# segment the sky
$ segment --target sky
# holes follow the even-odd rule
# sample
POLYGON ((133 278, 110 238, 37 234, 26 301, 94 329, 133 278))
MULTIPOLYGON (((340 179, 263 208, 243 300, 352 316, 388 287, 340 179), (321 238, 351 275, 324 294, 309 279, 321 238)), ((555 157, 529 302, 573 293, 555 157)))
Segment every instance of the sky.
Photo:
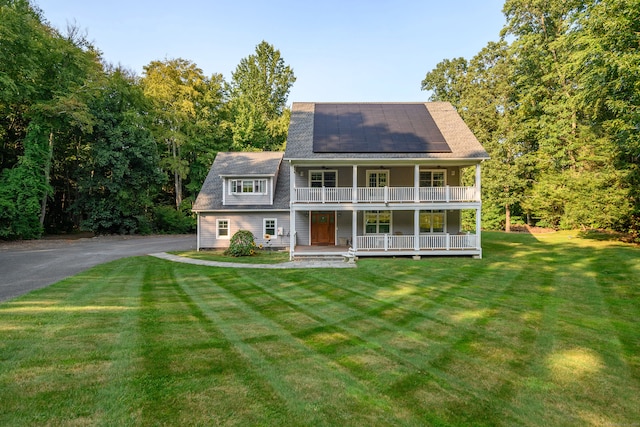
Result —
POLYGON ((228 82, 241 59, 255 53, 256 46, 264 40, 279 50, 286 65, 291 66, 297 79, 289 94, 288 104, 295 102, 425 102, 430 94, 420 89, 422 79, 441 61, 458 57, 472 58, 490 41, 497 41, 505 20, 501 11, 504 0, 227 0, 114 0, 104 1, 82 0, 32 0, 42 11, 46 20, 64 33, 69 23, 79 27, 100 51, 107 62, 124 67, 142 75, 144 66, 152 61, 179 58, 194 62, 207 76, 220 72, 228 82))

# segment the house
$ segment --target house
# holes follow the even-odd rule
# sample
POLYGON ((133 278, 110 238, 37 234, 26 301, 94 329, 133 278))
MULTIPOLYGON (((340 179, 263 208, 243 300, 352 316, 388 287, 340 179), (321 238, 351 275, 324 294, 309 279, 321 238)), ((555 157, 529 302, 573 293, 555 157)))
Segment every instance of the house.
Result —
POLYGON ((231 236, 239 230, 248 230, 253 233, 256 243, 276 247, 289 247, 289 236, 283 231, 289 228, 290 217, 289 176, 289 169, 283 166, 283 152, 219 152, 216 157, 213 164, 193 207, 193 211, 197 212, 197 248, 228 248, 231 236), (265 240, 267 234, 271 237, 265 240))
POLYGON ((428 103, 293 103, 286 150, 282 153, 219 153, 193 207, 198 216, 198 248, 226 247, 230 236, 239 229, 251 229, 258 243, 265 244, 264 234, 275 236, 267 242, 274 247, 288 247, 292 258, 297 254, 323 254, 351 248, 357 256, 434 255, 466 255, 482 257, 481 232, 480 163, 490 157, 449 102, 428 103), (467 232, 462 229, 462 212, 466 210, 475 214, 475 231, 467 232), (474 185, 462 186, 461 177, 465 168, 473 168, 474 185))

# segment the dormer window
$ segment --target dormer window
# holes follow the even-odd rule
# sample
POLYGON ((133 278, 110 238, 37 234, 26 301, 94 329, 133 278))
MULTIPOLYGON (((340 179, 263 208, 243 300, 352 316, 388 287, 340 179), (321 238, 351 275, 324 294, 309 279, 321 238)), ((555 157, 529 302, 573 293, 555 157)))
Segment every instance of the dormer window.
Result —
POLYGON ((266 194, 266 190, 267 186, 266 183, 267 179, 235 179, 230 181, 231 184, 229 190, 230 194, 266 194))

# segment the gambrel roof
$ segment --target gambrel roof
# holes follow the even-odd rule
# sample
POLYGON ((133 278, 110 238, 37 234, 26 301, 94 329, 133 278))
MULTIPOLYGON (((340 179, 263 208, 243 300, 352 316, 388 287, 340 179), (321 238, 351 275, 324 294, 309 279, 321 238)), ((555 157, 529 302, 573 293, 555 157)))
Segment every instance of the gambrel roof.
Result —
POLYGON ((283 152, 219 152, 216 157, 194 204, 192 210, 197 211, 236 210, 289 210, 289 169, 282 165, 283 152), (274 185, 275 189, 273 205, 244 205, 238 208, 231 205, 223 205, 223 179, 233 177, 243 178, 266 177, 274 176, 274 185))
POLYGON ((442 102, 431 102, 427 103, 293 103, 286 150, 284 160, 329 159, 419 159, 480 160, 489 159, 488 154, 450 103, 442 102))

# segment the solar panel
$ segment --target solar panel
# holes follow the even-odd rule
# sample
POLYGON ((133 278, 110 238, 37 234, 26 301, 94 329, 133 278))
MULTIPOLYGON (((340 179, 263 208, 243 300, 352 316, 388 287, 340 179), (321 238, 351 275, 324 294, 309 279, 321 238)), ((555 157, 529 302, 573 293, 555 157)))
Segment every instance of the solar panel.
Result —
POLYGON ((313 151, 317 153, 434 153, 451 151, 442 134, 424 104, 362 104, 320 103, 315 105, 313 144, 313 151))

